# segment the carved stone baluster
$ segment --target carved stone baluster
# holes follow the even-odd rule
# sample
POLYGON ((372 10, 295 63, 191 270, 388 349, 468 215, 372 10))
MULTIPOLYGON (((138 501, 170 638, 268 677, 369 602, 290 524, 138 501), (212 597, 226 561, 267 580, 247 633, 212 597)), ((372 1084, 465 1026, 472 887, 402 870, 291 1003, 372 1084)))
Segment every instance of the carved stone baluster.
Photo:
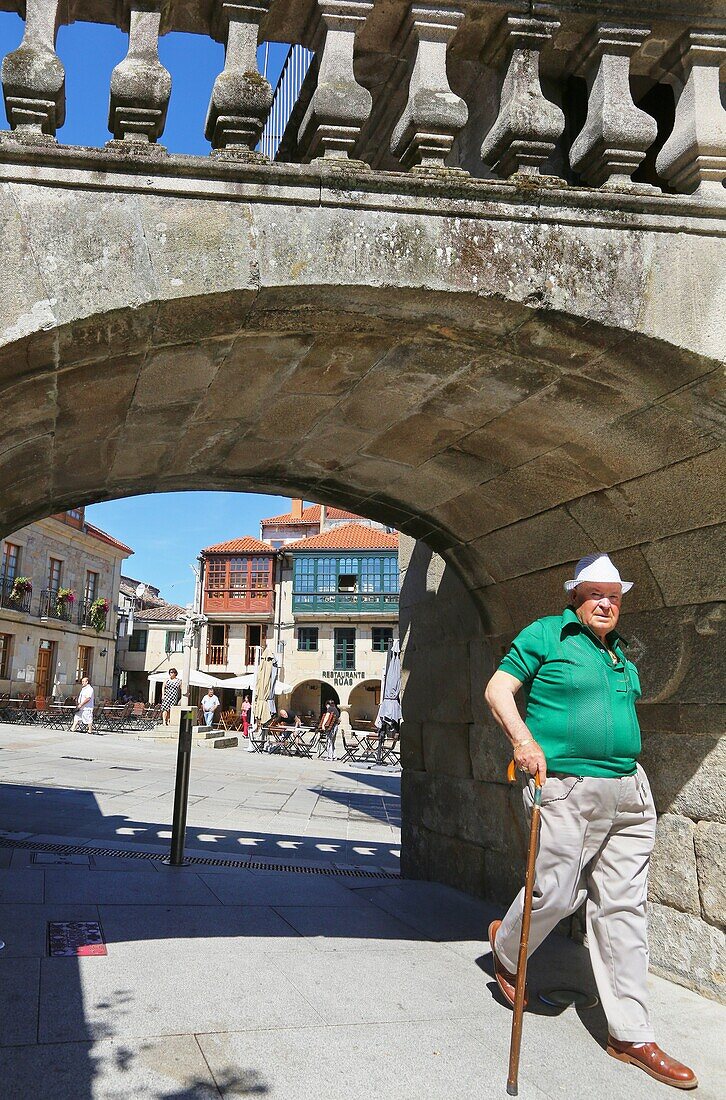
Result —
POLYGON ((657 135, 657 124, 653 117, 636 107, 632 98, 629 81, 630 59, 650 34, 649 28, 598 23, 585 42, 570 71, 587 79, 589 93, 587 118, 570 151, 570 165, 591 187, 630 185, 632 174, 640 164, 657 135))
POLYGON ((721 103, 719 91, 719 68, 726 55, 726 34, 711 31, 692 30, 683 35, 663 59, 662 66, 667 81, 673 86, 677 101, 673 130, 656 158, 656 171, 676 190, 720 199, 724 198, 723 182, 726 177, 726 113, 721 103))
POLYGON ((269 0, 247 0, 243 3, 221 1, 219 10, 220 38, 226 38, 225 67, 215 80, 205 126, 205 135, 219 155, 233 155, 249 160, 268 160, 260 154, 254 152, 273 99, 270 83, 259 72, 256 58, 260 23, 267 12, 269 0))
POLYGON ((58 0, 27 0, 24 37, 18 48, 7 55, 2 62, 1 77, 8 120, 17 137, 39 140, 54 140, 56 131, 65 122, 65 74, 63 66, 55 51, 58 0))
POLYGON ((353 67, 355 36, 373 7, 373 3, 359 0, 318 0, 322 34, 322 48, 317 85, 299 130, 298 145, 303 157, 316 157, 322 152, 324 159, 347 159, 371 110, 372 100, 370 92, 356 81, 353 67))
POLYGON ((537 174, 551 154, 564 129, 565 121, 563 111, 543 95, 539 73, 540 53, 559 28, 560 23, 510 15, 503 20, 490 43, 486 46, 481 60, 486 64, 499 67, 506 60, 506 72, 502 88, 498 115, 482 146, 481 159, 499 175, 505 177, 515 173, 537 174))
POLYGON ((412 36, 417 41, 416 58, 410 82, 408 101, 402 115, 394 129, 391 140, 391 152, 399 158, 404 168, 414 167, 443 169, 455 137, 467 122, 468 110, 464 101, 452 92, 448 82, 446 61, 448 47, 464 17, 463 8, 448 7, 439 9, 414 6, 410 12, 409 42, 412 36))
POLYGON ((163 132, 172 85, 171 76, 159 60, 158 45, 163 0, 122 0, 118 23, 129 30, 129 45, 127 55, 114 69, 111 76, 110 104, 108 126, 116 140, 146 144, 156 142, 163 132))

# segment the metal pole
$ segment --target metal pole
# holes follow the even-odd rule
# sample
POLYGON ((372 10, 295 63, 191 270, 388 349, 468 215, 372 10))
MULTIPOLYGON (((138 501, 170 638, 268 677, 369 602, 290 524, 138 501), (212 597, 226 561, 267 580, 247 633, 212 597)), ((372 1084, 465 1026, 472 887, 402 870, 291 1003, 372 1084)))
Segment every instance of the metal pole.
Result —
POLYGON ((170 856, 166 862, 172 866, 184 866, 184 850, 190 770, 194 708, 188 708, 182 712, 180 723, 175 788, 170 856))

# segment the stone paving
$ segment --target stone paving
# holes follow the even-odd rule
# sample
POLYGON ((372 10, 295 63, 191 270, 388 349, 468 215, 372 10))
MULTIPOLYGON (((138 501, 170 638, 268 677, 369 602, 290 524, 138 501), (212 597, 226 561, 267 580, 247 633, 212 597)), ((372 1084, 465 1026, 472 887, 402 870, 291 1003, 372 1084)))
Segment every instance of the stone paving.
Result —
MULTIPOLYGON (((55 864, 55 855, 8 846, 8 831, 51 840, 80 836, 112 846, 160 851, 165 840, 151 831, 168 821, 164 769, 173 768, 173 752, 149 749, 143 775, 156 793, 143 795, 139 774, 118 772, 119 757, 135 768, 141 760, 119 737, 66 739, 0 727, 0 888, 0 1033, 0 1096, 13 1100, 193 1100, 262 1096, 278 1100, 421 1100, 481 1100, 504 1096, 510 1017, 493 984, 485 929, 496 908, 438 884, 326 874, 205 867, 166 868, 160 861, 78 854, 67 864, 55 864), (48 958, 46 929, 48 920, 100 920, 109 949, 106 957, 48 958), (137 820, 141 832, 119 833, 119 822, 137 820), (92 758, 69 763, 67 755, 92 758)), ((300 778, 305 762, 231 754, 209 757, 194 758, 196 813, 221 814, 249 803, 217 795, 248 779, 252 801, 272 790, 281 806, 250 807, 267 821, 264 830, 199 822, 193 827, 194 853, 239 851, 238 836, 261 834, 274 846, 295 817, 310 839, 324 835, 354 843, 365 829, 396 828, 377 819, 368 825, 361 804, 395 815, 397 777, 373 773, 343 774, 340 766, 313 764, 309 776, 318 799, 303 814, 284 809, 307 786, 300 778), (346 806, 336 829, 315 830, 318 804, 339 787, 336 807, 346 806), (274 817, 285 817, 283 832, 274 832, 274 817), (356 802, 356 787, 372 801, 356 802)), ((602 1047, 605 1024, 599 1009, 553 1013, 532 997, 526 1020, 520 1091, 521 1097, 608 1100, 666 1097, 665 1087, 607 1057, 602 1047)), ((662 1044, 696 1067, 702 1079, 698 1097, 715 1100, 723 1094, 725 1008, 656 977, 650 979, 653 1010, 662 1044)), ((531 962, 530 992, 554 984, 593 989, 585 950, 554 936, 531 962)), ((284 850, 280 861, 307 867, 318 850, 304 839, 301 848, 284 850)), ((316 858, 330 869, 342 854, 326 853, 316 858)), ((375 857, 383 865, 383 841, 375 841, 375 857)))
MULTIPOLYGON (((321 761, 246 753, 243 749, 218 751, 199 747, 193 748, 187 824, 189 845, 205 849, 205 855, 289 861, 294 857, 313 863, 399 871, 400 774, 397 770, 321 761)), ((142 846, 168 843, 173 805, 176 745, 142 742, 120 735, 94 736, 46 731, 29 727, 0 725, 0 783, 4 784, 0 810, 0 829, 109 841, 142 846)))

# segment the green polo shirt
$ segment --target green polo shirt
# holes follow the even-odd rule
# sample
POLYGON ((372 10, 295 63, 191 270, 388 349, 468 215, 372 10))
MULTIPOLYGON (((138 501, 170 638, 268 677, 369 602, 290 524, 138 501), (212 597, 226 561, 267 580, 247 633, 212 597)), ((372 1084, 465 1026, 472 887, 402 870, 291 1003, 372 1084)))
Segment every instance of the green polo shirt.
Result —
POLYGON ((527 726, 544 751, 549 771, 596 777, 615 777, 634 774, 641 747, 640 731, 635 704, 641 693, 637 668, 623 653, 624 640, 613 630, 607 640, 618 660, 614 664, 606 648, 592 631, 581 623, 573 609, 568 607, 561 615, 538 619, 519 633, 499 667, 530 688, 525 718, 527 726))

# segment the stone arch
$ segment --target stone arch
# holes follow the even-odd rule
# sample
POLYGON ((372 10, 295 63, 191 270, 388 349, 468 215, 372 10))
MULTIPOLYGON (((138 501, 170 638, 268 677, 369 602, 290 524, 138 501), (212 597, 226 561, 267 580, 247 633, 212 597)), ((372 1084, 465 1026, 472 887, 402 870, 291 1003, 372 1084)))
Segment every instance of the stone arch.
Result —
MULTIPOLYGON (((342 282, 220 290, 125 305, 99 313, 79 299, 61 325, 41 311, 13 329, 0 354, 4 422, 0 430, 0 530, 5 533, 66 507, 140 492, 208 488, 292 493, 388 522, 416 542, 403 549, 402 617, 405 651, 404 869, 505 898, 519 876, 516 816, 503 779, 503 750, 482 715, 482 687, 500 652, 525 618, 557 607, 563 567, 586 551, 607 547, 636 582, 630 620, 650 685, 644 717, 646 752, 660 809, 686 822, 694 841, 726 817, 710 793, 721 750, 715 738, 716 668, 723 456, 719 449, 718 364, 703 354, 634 330, 639 318, 604 307, 605 320, 530 306, 493 292, 354 285, 342 282)), ((667 952, 679 935, 666 887, 654 905, 667 952)), ((697 899, 687 914, 691 936, 713 941, 697 899)), ((698 980, 705 989, 717 981, 709 974, 698 980)))

